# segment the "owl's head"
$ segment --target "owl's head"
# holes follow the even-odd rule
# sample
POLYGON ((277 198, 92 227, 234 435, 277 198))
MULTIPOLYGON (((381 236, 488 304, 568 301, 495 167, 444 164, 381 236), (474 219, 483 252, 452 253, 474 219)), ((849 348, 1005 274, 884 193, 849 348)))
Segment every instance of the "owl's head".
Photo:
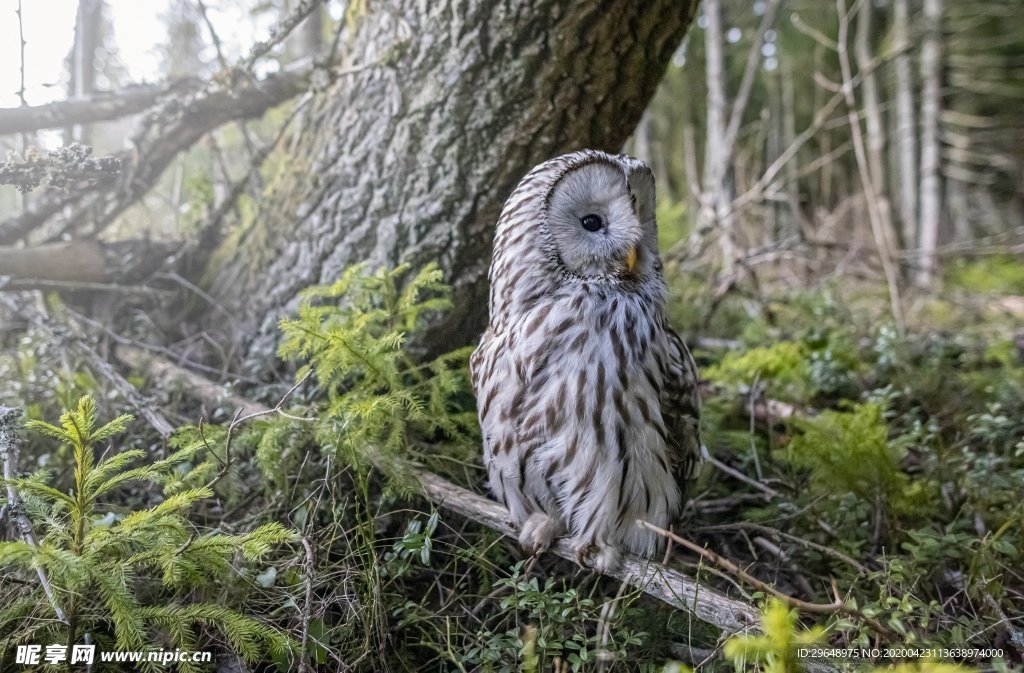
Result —
POLYGON ((654 176, 646 164, 630 157, 589 151, 566 156, 576 158, 555 181, 548 192, 544 210, 543 225, 561 270, 573 276, 594 280, 624 279, 642 281, 660 274, 655 216, 654 176))

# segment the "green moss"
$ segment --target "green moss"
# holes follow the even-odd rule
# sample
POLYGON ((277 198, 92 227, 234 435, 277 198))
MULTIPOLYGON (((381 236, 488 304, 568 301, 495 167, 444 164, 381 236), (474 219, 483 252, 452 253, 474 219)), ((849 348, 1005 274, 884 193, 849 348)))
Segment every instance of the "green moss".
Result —
POLYGON ((996 255, 976 260, 961 262, 953 266, 948 273, 948 282, 952 286, 979 293, 1024 294, 1024 264, 1019 257, 1010 255, 996 255))
POLYGON ((782 341, 769 346, 756 348, 743 352, 729 352, 719 364, 706 369, 703 374, 710 380, 723 386, 739 388, 752 385, 757 381, 767 382, 772 393, 788 399, 805 399, 811 392, 812 386, 809 380, 808 363, 809 352, 802 343, 790 341, 782 341))

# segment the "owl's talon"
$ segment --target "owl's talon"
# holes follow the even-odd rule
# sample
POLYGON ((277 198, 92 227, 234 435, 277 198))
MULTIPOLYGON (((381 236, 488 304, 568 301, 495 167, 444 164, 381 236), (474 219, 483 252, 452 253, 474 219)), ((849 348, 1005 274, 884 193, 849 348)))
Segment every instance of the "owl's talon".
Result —
POLYGON ((553 542, 563 531, 563 527, 560 521, 544 513, 536 512, 528 517, 521 527, 518 538, 520 544, 526 553, 533 555, 541 553, 549 548, 553 542))
POLYGON ((573 545, 573 550, 576 561, 580 566, 593 569, 602 574, 608 574, 617 570, 621 562, 619 547, 612 545, 594 542, 586 542, 573 545))
POLYGON ((601 544, 603 545, 596 545, 597 551, 593 556, 592 567, 598 572, 602 574, 610 574, 619 568, 621 561, 620 552, 619 548, 613 545, 601 544))
POLYGON ((572 547, 573 554, 578 565, 585 568, 590 567, 588 560, 588 557, 593 548, 593 544, 588 542, 577 542, 572 547))

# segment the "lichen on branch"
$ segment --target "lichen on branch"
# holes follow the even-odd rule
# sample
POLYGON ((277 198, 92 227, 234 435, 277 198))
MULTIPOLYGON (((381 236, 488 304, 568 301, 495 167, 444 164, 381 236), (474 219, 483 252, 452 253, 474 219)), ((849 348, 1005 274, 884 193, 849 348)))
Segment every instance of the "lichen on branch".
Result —
POLYGON ((26 193, 44 184, 66 190, 80 181, 99 181, 114 178, 121 172, 121 159, 112 156, 94 157, 92 147, 76 143, 44 153, 36 148, 29 148, 22 157, 10 152, 7 160, 0 163, 0 185, 14 185, 21 193, 26 193))

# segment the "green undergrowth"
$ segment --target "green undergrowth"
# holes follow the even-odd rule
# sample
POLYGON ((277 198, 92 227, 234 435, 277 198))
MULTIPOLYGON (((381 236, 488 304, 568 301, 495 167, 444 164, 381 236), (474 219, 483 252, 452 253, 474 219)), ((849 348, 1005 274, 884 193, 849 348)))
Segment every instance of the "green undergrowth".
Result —
MULTIPOLYGON (((683 332, 732 338, 734 345, 694 348, 708 389, 702 429, 713 455, 748 480, 706 466, 691 491, 692 502, 678 530, 793 598, 826 606, 841 598, 844 610, 794 611, 678 549, 669 563, 764 611, 765 634, 727 639, 715 629, 638 591, 546 555, 527 562, 511 540, 416 497, 415 463, 479 493, 485 481, 467 365, 470 347, 432 357, 422 345, 428 319, 450 309, 449 293, 435 267, 371 271, 357 265, 331 285, 309 289, 295 315, 282 322, 281 355, 295 375, 279 392, 280 410, 245 421, 182 426, 165 446, 141 423, 115 422, 124 435, 91 435, 88 452, 59 435, 63 450, 26 435, 21 486, 31 516, 56 558, 14 546, 5 558, 36 621, 11 616, 5 623, 10 643, 34 637, 25 624, 67 640, 68 628, 55 620, 32 569, 50 563, 53 584, 90 598, 74 631, 115 643, 183 643, 261 661, 254 670, 294 670, 301 659, 313 670, 498 671, 686 670, 687 652, 700 650, 706 671, 805 671, 793 650, 812 643, 832 647, 988 648, 989 654, 890 662, 901 672, 953 673, 958 665, 1008 671, 1016 660, 1014 607, 1024 589, 1021 490, 1024 476, 1024 371, 1010 325, 977 323, 974 314, 948 317, 941 330, 914 323, 901 331, 877 311, 882 304, 830 290, 766 300, 760 316, 727 296, 704 329, 680 318, 709 315, 707 305, 677 306, 688 290, 674 291, 670 312, 683 332), (130 475, 96 497, 86 517, 71 514, 79 469, 130 475), (127 609, 84 587, 122 577, 127 609), (93 554, 71 533, 82 520, 92 539, 117 539, 93 554), (87 554, 104 576, 66 570, 74 553, 87 554), (788 416, 772 418, 766 399, 789 406, 788 416)), ((11 393, 33 400, 32 417, 43 416, 78 392, 103 393, 96 381, 51 362, 29 332, 0 362, 17 370, 27 382, 11 393), (50 392, 32 373, 41 371, 64 383, 50 392)), ((842 670, 873 670, 889 661, 836 661, 842 670)), ((234 410, 220 409, 212 416, 229 420, 234 410)))
MULTIPOLYGON (((125 414, 99 426, 94 399, 85 396, 54 425, 32 419, 26 427, 70 449, 72 471, 67 488, 55 487, 53 475, 44 470, 27 476, 2 479, 7 492, 20 494, 17 501, 6 500, 7 507, 34 531, 32 537, 0 543, 0 564, 38 581, 18 581, 15 575, 6 575, 4 608, 0 609, 1 655, 9 663, 16 645, 94 643, 101 651, 122 650, 197 649, 203 637, 215 632, 243 659, 253 664, 269 656, 284 656, 294 646, 288 635, 260 618, 225 603, 217 597, 231 586, 244 595, 246 580, 252 582, 251 569, 280 545, 294 540, 295 535, 276 522, 265 523, 241 534, 197 530, 188 517, 189 511, 214 495, 210 487, 188 487, 181 475, 205 448, 201 442, 191 443, 158 460, 146 461, 142 450, 96 452, 104 443, 125 431, 132 418, 125 414), (155 484, 163 494, 152 494, 150 504, 126 510, 108 504, 118 493, 141 483, 155 484)), ((161 664, 145 664, 141 670, 161 670, 161 664)), ((199 670, 189 663, 181 664, 179 671, 199 670)))
MULTIPOLYGON (((738 507, 718 530, 738 530, 748 521, 785 544, 786 562, 761 553, 733 552, 776 578, 777 586, 802 597, 829 603, 833 579, 861 614, 826 620, 828 642, 859 646, 880 641, 951 648, 971 646, 1004 653, 1002 657, 975 659, 1002 671, 1021 658, 1024 632, 1004 619, 1020 611, 1015 606, 1024 584, 1024 507, 1019 498, 1024 476, 1024 361, 1015 344, 1012 322, 979 322, 976 312, 948 315, 942 327, 928 325, 926 309, 902 333, 886 318, 880 304, 842 297, 835 288, 774 303, 766 314, 745 321, 735 348, 699 352, 704 374, 718 391, 706 404, 704 431, 717 442, 717 457, 778 492, 766 502, 738 507), (765 418, 776 407, 752 405, 770 398, 788 403, 789 417, 765 418), (869 625, 868 618, 882 624, 884 633, 869 625)), ((711 493, 725 494, 741 485, 724 475, 705 475, 711 493)))

